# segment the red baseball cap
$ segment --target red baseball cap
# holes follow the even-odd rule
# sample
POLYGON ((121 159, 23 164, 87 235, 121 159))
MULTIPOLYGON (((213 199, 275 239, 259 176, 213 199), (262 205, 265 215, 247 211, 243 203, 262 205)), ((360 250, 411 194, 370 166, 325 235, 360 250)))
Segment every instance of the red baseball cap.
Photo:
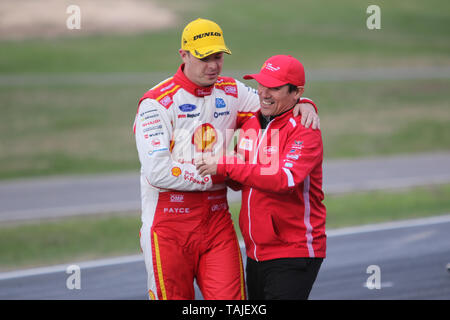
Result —
POLYGON ((290 55, 275 55, 266 60, 258 74, 245 75, 243 78, 247 80, 253 79, 262 85, 269 88, 282 86, 288 84, 299 86, 303 86, 305 83, 305 72, 302 63, 290 55))

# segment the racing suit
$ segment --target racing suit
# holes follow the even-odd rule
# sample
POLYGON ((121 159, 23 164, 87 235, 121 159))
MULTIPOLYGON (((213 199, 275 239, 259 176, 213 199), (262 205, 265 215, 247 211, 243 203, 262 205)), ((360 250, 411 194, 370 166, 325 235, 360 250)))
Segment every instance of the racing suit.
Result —
POLYGON ((197 173, 193 160, 205 153, 219 154, 226 148, 236 129, 259 109, 259 99, 254 90, 231 78, 219 77, 216 83, 210 87, 198 87, 185 76, 182 64, 176 74, 152 88, 141 98, 135 120, 134 128, 141 167, 142 224, 140 240, 148 274, 148 289, 150 299, 195 299, 193 281, 195 277, 205 299, 245 299, 245 289, 242 262, 239 245, 229 212, 224 181, 210 176, 202 177, 197 173))

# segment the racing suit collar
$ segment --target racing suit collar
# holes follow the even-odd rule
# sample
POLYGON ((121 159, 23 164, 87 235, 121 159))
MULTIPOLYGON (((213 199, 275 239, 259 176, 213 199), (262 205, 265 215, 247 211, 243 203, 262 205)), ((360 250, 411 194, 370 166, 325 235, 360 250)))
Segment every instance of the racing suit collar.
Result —
POLYGON ((212 85, 208 87, 202 87, 197 85, 190 80, 186 77, 183 71, 184 67, 184 63, 182 64, 181 64, 176 73, 174 76, 174 81, 187 91, 197 97, 202 97, 211 95, 214 85, 212 85))

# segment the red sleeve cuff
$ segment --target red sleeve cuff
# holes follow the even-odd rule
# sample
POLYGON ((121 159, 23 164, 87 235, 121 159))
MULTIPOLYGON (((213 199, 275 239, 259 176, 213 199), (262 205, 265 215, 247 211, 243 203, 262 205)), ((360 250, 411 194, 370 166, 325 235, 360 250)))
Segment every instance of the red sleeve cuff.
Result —
POLYGON ((215 174, 217 175, 212 175, 211 178, 213 184, 221 184, 225 183, 225 177, 221 175, 215 174))
POLYGON ((307 98, 300 97, 302 98, 299 99, 299 103, 307 103, 311 104, 314 108, 317 114, 318 114, 318 109, 316 105, 311 99, 307 98))
POLYGON ((217 170, 216 175, 219 175, 225 177, 226 175, 226 165, 227 157, 225 156, 223 156, 219 161, 217 165, 217 170))

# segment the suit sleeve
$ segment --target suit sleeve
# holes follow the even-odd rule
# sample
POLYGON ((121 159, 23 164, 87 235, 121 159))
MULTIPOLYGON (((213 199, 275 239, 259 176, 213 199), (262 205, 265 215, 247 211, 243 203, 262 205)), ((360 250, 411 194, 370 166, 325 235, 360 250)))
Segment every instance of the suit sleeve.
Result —
POLYGON ((298 103, 307 103, 311 104, 314 108, 316 113, 318 114, 318 109, 316 105, 313 100, 310 99, 305 97, 302 97, 300 98, 298 103))
POLYGON ((213 183, 211 176, 201 177, 198 173, 194 165, 190 163, 180 163, 173 160, 171 154, 172 125, 170 115, 167 109, 152 99, 146 99, 141 102, 135 121, 135 131, 136 143, 143 172, 149 184, 157 188, 187 191, 201 191, 209 189, 213 183))
POLYGON ((259 189, 263 191, 281 193, 287 193, 296 189, 299 184, 303 182, 313 169, 322 162, 323 156, 323 148, 320 130, 306 129, 298 124, 299 130, 295 130, 286 143, 278 149, 284 150, 278 154, 267 164, 263 164, 239 163, 238 159, 234 157, 224 157, 218 165, 217 173, 228 177, 242 184, 259 189))
POLYGON ((258 95, 255 89, 245 85, 239 81, 236 80, 236 83, 238 91, 238 101, 237 124, 237 128, 239 128, 260 109, 260 104, 258 95))

